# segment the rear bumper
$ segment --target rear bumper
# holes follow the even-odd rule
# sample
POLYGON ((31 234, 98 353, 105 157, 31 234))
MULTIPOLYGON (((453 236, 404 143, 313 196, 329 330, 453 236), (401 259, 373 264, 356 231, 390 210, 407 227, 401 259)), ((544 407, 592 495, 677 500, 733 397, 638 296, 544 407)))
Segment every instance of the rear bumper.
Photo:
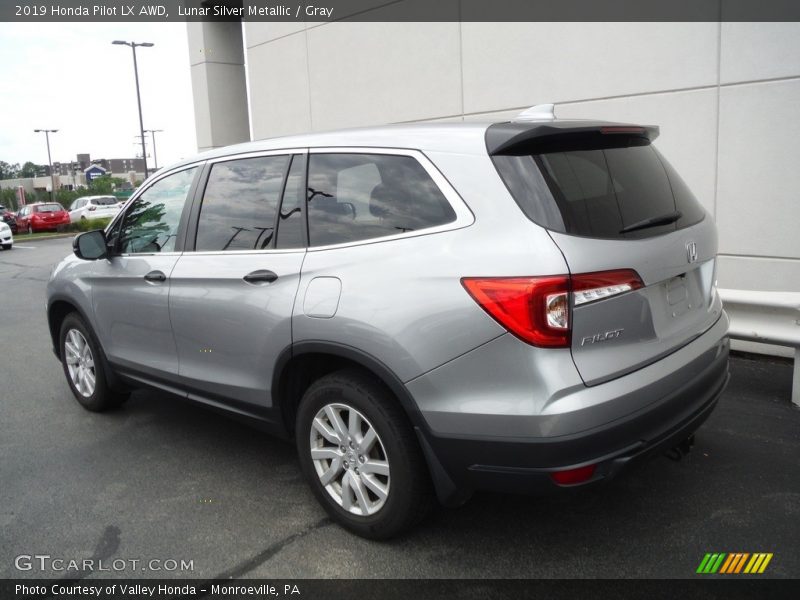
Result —
MULTIPOLYGON (((729 341, 724 335, 728 320, 724 316, 721 322, 688 346, 696 346, 693 353, 688 347, 677 352, 690 356, 678 369, 673 368, 680 357, 673 355, 671 369, 659 368, 658 363, 650 366, 651 372, 662 376, 627 393, 639 398, 641 408, 603 424, 564 435, 519 437, 448 436, 418 429, 442 502, 455 504, 475 490, 542 494, 564 487, 581 487, 610 479, 628 465, 646 456, 675 446, 696 431, 712 412, 729 379, 728 368, 729 341), (568 470, 591 464, 597 465, 592 479, 578 485, 562 486, 555 483, 549 475, 554 471, 568 470)), ((617 389, 626 382, 640 384, 642 375, 633 379, 632 375, 590 389, 594 390, 613 383, 617 389)))

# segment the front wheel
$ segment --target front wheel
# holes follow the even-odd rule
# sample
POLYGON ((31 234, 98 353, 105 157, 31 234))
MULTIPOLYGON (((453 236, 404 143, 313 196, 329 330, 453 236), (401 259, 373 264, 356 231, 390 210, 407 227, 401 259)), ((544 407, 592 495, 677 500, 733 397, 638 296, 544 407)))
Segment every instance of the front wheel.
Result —
POLYGON ((108 384, 105 375, 103 357, 91 331, 78 314, 72 313, 65 318, 62 324, 60 334, 60 353, 63 369, 72 392, 78 402, 86 409, 95 412, 100 412, 117 406, 123 402, 126 396, 112 390, 108 384))
POLYGON ((389 391, 368 376, 353 370, 343 370, 324 376, 312 385, 303 396, 297 415, 296 436, 301 465, 316 497, 334 520, 360 536, 373 539, 389 538, 411 527, 424 517, 432 503, 430 480, 422 453, 408 418, 389 391))

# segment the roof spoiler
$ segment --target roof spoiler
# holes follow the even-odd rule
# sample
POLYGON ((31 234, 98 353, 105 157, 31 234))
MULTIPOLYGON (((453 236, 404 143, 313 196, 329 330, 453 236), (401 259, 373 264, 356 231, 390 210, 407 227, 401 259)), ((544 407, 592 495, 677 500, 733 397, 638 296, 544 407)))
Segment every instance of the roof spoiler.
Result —
POLYGON ((557 120, 554 114, 554 104, 536 105, 520 113, 513 121, 490 125, 486 132, 486 144, 489 155, 508 154, 528 154, 557 149, 562 146, 577 145, 588 143, 595 144, 599 147, 615 147, 653 142, 659 135, 659 127, 600 121, 568 120, 557 120))

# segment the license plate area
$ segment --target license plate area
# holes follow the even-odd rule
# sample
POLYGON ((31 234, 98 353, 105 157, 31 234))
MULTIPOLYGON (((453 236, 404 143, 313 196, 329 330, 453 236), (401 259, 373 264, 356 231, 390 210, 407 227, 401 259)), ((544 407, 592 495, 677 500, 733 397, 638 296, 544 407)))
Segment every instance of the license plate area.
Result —
POLYGON ((666 301, 668 310, 673 318, 677 318, 685 314, 691 310, 690 296, 688 288, 688 282, 685 274, 670 279, 663 284, 666 301))

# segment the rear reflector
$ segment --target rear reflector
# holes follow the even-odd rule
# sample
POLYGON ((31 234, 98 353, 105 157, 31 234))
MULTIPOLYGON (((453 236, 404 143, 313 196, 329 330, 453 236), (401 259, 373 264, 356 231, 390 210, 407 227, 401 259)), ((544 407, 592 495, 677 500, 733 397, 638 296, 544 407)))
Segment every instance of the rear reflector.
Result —
POLYGON ((560 485, 572 485, 587 482, 593 477, 595 471, 596 465, 588 465, 586 466, 568 470, 551 472, 550 475, 554 482, 560 485))
POLYGON ((575 307, 644 287, 636 271, 625 269, 574 275, 562 275, 538 277, 490 278, 462 278, 462 284, 471 297, 493 318, 512 333, 527 343, 542 347, 569 347, 571 337, 570 312, 570 293, 575 307))

